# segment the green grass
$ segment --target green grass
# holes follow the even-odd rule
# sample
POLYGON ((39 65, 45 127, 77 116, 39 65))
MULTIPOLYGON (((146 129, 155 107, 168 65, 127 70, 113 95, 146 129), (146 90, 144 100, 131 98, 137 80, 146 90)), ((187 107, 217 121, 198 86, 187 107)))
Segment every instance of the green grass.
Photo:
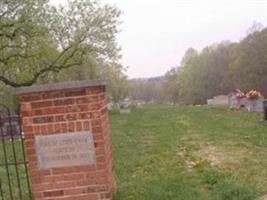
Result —
POLYGON ((259 114, 228 110, 223 108, 193 107, 174 107, 153 106, 133 110, 131 114, 120 114, 114 111, 110 115, 118 185, 118 192, 114 200, 239 200, 253 200, 257 197, 267 192, 267 126, 259 123, 261 118, 259 114))

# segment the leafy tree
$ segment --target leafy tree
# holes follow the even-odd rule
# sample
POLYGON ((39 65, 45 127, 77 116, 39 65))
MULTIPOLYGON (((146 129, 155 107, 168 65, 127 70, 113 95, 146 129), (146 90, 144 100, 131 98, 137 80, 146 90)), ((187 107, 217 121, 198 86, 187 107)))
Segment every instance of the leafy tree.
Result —
POLYGON ((266 57, 267 53, 267 28, 260 30, 255 30, 245 38, 238 43, 233 43, 226 41, 219 44, 206 47, 202 51, 197 54, 190 48, 186 53, 182 63, 183 63, 180 74, 172 81, 172 84, 176 83, 176 88, 175 92, 179 91, 178 95, 178 99, 181 103, 190 104, 201 104, 206 102, 206 100, 216 95, 222 94, 226 94, 237 88, 244 90, 256 89, 260 91, 265 95, 267 95, 267 91, 266 87, 267 83, 267 61, 266 57))
POLYGON ((267 96, 267 87, 266 89, 267 81, 267 75, 266 77, 267 71, 267 28, 261 31, 257 31, 249 35, 236 47, 235 52, 236 56, 230 66, 229 73, 235 86, 241 89, 246 90, 256 89, 262 92, 267 96))
POLYGON ((188 65, 192 58, 193 58, 198 55, 197 49, 196 51, 194 48, 189 48, 185 53, 185 54, 181 62, 181 67, 183 67, 187 65, 188 65))
POLYGON ((109 83, 108 86, 108 92, 110 100, 111 100, 116 103, 120 101, 121 100, 125 99, 128 95, 129 88, 127 76, 123 73, 123 68, 122 66, 115 63, 108 67, 105 67, 103 71, 102 77, 105 77, 106 81, 107 79, 109 83))
POLYGON ((162 102, 165 100, 164 96, 165 94, 163 86, 162 88, 163 81, 163 77, 156 77, 152 78, 146 78, 134 79, 130 81, 130 95, 132 99, 145 101, 148 102, 152 101, 155 102, 162 102))
POLYGON ((180 88, 181 90, 179 83, 180 83, 179 76, 180 71, 181 73, 181 68, 180 67, 176 68, 173 68, 165 74, 163 83, 162 87, 164 88, 164 93, 165 99, 163 100, 171 102, 176 104, 177 103, 179 102, 179 96, 180 88))
POLYGON ((0 81, 7 85, 14 87, 29 86, 41 79, 53 78, 54 74, 71 67, 84 65, 91 56, 93 61, 100 60, 106 63, 113 62, 119 58, 118 52, 119 52, 115 39, 115 35, 117 32, 118 18, 120 13, 116 8, 106 5, 101 5, 98 1, 88 0, 74 0, 70 1, 68 6, 56 8, 50 5, 47 0, 6 0, 0 2, 0 81))

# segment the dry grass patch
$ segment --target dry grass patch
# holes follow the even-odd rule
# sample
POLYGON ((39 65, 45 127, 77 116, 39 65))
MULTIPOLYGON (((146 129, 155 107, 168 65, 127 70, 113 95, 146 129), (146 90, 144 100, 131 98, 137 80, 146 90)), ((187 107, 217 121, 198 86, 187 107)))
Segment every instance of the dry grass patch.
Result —
POLYGON ((233 147, 217 146, 205 143, 204 143, 199 145, 199 149, 193 153, 197 157, 204 160, 208 161, 211 167, 221 169, 228 170, 237 175, 243 179, 248 180, 254 185, 263 190, 267 191, 267 174, 266 170, 267 164, 267 153, 266 149, 260 148, 233 147))

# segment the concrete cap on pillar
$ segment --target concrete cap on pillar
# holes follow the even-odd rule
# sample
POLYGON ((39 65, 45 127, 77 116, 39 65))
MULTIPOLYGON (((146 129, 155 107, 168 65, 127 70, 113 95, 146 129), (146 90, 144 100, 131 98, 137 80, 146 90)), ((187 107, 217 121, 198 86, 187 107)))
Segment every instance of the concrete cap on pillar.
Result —
POLYGON ((17 95, 21 95, 26 94, 39 92, 54 91, 65 89, 73 89, 90 87, 97 86, 106 86, 108 81, 104 80, 96 79, 98 80, 94 80, 76 81, 72 81, 56 83, 51 84, 39 85, 30 86, 26 87, 22 87, 14 89, 14 94, 17 95))

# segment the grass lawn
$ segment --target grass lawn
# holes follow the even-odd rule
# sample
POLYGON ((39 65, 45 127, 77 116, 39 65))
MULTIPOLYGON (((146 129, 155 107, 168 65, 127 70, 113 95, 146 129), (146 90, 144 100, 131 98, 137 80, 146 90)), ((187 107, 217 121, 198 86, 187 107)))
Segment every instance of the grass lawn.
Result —
POLYGON ((114 200, 239 200, 253 200, 257 197, 267 193, 267 125, 260 124, 261 115, 253 113, 248 113, 237 111, 233 111, 222 108, 194 107, 176 107, 152 106, 133 110, 131 114, 122 115, 117 112, 111 112, 110 116, 118 185, 118 193, 114 200))

